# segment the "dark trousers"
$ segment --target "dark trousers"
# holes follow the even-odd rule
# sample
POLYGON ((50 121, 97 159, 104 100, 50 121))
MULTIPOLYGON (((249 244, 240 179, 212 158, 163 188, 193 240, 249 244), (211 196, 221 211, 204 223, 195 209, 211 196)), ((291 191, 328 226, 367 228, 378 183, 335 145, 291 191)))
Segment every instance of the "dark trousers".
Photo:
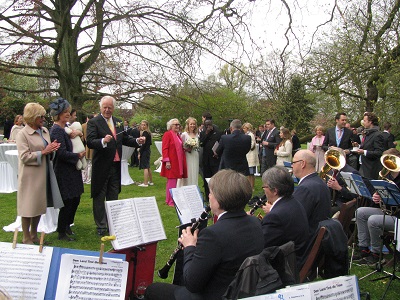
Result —
POLYGON ((63 234, 65 234, 67 226, 68 226, 74 222, 74 218, 78 207, 80 202, 80 196, 69 199, 63 200, 65 206, 61 208, 59 212, 58 219, 57 232, 63 234))
POLYGON ((180 287, 180 286, 167 283, 163 283, 157 282, 158 283, 153 283, 151 284, 146 288, 145 297, 144 299, 149 300, 174 300, 176 299, 174 295, 175 290, 180 287))
POLYGON ((109 171, 108 177, 106 180, 105 184, 101 187, 101 191, 93 198, 93 212, 95 223, 98 229, 107 229, 107 219, 104 201, 114 200, 118 200, 118 196, 121 184, 119 175, 121 166, 121 162, 114 162, 112 167, 109 171))

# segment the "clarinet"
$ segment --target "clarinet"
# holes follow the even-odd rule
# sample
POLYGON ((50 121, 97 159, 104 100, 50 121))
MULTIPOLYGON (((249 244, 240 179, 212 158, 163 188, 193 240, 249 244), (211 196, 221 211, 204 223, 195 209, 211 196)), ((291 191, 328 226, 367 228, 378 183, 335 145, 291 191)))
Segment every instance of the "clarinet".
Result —
POLYGON ((254 215, 255 211, 259 208, 265 205, 267 201, 267 199, 266 195, 264 195, 260 198, 259 198, 254 206, 250 211, 249 213, 250 215, 254 215))
MULTIPOLYGON (((185 247, 180 243, 178 243, 178 245, 175 249, 170 256, 170 257, 164 267, 157 271, 159 277, 163 279, 167 279, 169 271, 172 266, 176 260, 178 253, 185 247)), ((199 219, 192 223, 191 230, 192 235, 194 233, 196 229, 198 229, 202 222, 208 220, 208 214, 211 210, 210 206, 207 206, 199 218, 199 219)))

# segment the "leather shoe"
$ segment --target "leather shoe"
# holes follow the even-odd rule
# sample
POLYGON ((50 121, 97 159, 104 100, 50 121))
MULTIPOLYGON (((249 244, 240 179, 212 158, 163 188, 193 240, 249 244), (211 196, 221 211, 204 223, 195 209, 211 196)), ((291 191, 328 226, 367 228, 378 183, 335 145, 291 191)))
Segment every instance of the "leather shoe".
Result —
POLYGON ((69 237, 65 234, 59 234, 58 236, 58 240, 65 241, 69 241, 67 242, 74 241, 74 239, 70 237, 69 237))
POLYGON ((71 230, 70 226, 67 226, 66 229, 66 234, 69 235, 75 235, 75 233, 71 230))

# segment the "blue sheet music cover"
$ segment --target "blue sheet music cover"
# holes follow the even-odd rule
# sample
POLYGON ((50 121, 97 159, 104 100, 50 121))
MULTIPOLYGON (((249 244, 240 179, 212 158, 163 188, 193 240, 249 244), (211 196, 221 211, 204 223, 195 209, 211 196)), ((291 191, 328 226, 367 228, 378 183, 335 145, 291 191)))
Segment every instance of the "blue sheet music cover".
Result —
POLYGON ((355 184, 356 184, 361 195, 362 196, 366 198, 372 199, 372 196, 363 179, 362 176, 353 173, 351 176, 355 184))
MULTIPOLYGON (((54 247, 51 261, 46 290, 45 296, 44 300, 51 300, 55 299, 56 291, 58 280, 61 259, 61 255, 66 253, 71 254, 77 255, 92 256, 99 256, 99 251, 93 251, 73 249, 63 248, 54 247)), ((112 253, 105 252, 103 256, 104 257, 121 259, 122 260, 126 260, 126 254, 112 253)))
POLYGON ((400 191, 396 184, 383 180, 371 180, 371 183, 374 187, 382 199, 383 203, 387 205, 396 206, 400 205, 400 191))

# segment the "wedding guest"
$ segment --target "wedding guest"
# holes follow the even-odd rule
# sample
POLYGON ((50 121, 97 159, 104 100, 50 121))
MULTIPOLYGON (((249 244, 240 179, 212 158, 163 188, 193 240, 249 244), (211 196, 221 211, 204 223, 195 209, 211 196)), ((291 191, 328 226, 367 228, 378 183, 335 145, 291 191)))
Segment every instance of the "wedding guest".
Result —
POLYGON ((198 185, 199 163, 199 147, 198 130, 197 121, 194 117, 189 117, 185 122, 185 127, 184 131, 181 135, 187 163, 187 178, 183 178, 178 180, 177 186, 198 185))
POLYGON ((324 133, 324 129, 322 126, 318 125, 315 127, 315 131, 316 135, 312 138, 310 145, 309 143, 309 150, 313 152, 315 154, 316 162, 316 172, 320 172, 322 167, 325 165, 325 160, 324 156, 325 152, 322 147, 325 138, 324 133))
POLYGON ((18 133, 24 126, 23 125, 23 119, 22 115, 17 115, 14 120, 14 124, 12 128, 11 129, 10 136, 10 140, 11 140, 15 141, 18 133))
POLYGON ((284 166, 284 162, 291 162, 292 160, 292 150, 293 148, 291 139, 291 135, 288 129, 286 128, 282 128, 279 135, 281 139, 281 141, 278 146, 278 150, 277 148, 274 153, 277 157, 276 165, 279 166, 284 166))
POLYGON ((59 212, 57 228, 58 236, 58 240, 69 241, 75 240, 66 234, 73 235, 70 225, 74 223, 74 218, 80 202, 81 195, 84 191, 81 171, 76 169, 76 164, 78 160, 85 156, 85 151, 78 153, 73 153, 73 148, 70 136, 65 131, 66 125, 70 118, 71 107, 68 101, 62 98, 58 98, 50 104, 50 114, 53 118, 54 124, 50 132, 51 141, 58 141, 60 146, 55 155, 53 166, 57 181, 64 205, 59 212))
POLYGON ((59 149, 60 145, 57 141, 51 142, 49 132, 47 128, 43 127, 46 111, 39 103, 29 103, 25 106, 23 115, 26 125, 19 133, 16 141, 19 159, 18 178, 17 209, 18 216, 21 216, 23 235, 22 243, 27 244, 39 243, 39 239, 37 235, 37 229, 41 215, 46 213, 46 209, 48 202, 52 202, 50 184, 50 180, 48 172, 50 155, 59 149))
POLYGON ((162 140, 162 167, 160 175, 167 178, 166 191, 166 204, 173 207, 174 203, 172 197, 170 193, 170 189, 177 187, 177 180, 180 178, 187 178, 187 168, 186 157, 184 153, 182 140, 179 134, 181 124, 180 126, 179 120, 174 118, 167 122, 167 130, 164 134, 162 140))
POLYGON ((145 142, 139 149, 138 157, 139 161, 139 169, 143 169, 144 171, 144 179, 143 183, 138 186, 140 187, 146 187, 154 185, 152 177, 152 175, 150 167, 150 159, 151 151, 150 147, 152 143, 152 137, 148 121, 144 120, 142 120, 140 124, 140 136, 144 136, 146 138, 145 142))
POLYGON ((258 146, 256 142, 256 139, 253 133, 253 128, 251 124, 249 123, 244 123, 242 127, 243 130, 245 134, 250 136, 251 138, 251 146, 250 151, 246 154, 246 158, 249 166, 249 175, 246 177, 248 178, 250 183, 253 190, 254 191, 255 178, 254 174, 256 173, 256 169, 259 164, 258 153, 258 146))
POLYGON ((295 153, 301 149, 301 146, 300 141, 297 135, 297 133, 295 129, 294 128, 291 132, 292 138, 293 149, 292 151, 292 155, 293 157, 295 153))

